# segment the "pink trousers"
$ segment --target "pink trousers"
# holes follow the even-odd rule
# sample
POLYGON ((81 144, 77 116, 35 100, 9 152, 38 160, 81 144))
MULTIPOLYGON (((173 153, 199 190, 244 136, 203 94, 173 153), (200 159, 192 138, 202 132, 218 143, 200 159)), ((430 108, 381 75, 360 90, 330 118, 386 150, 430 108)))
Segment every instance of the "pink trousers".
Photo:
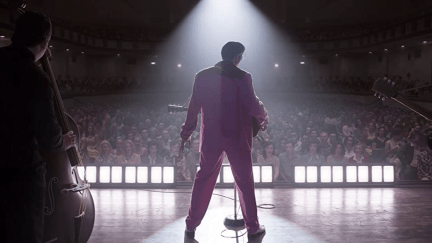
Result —
MULTIPOLYGON (((186 226, 187 230, 192 231, 200 224, 207 210, 221 167, 224 156, 222 148, 220 151, 202 151, 200 159, 200 169, 196 174, 192 191, 191 203, 186 221, 186 226)), ((254 181, 252 169, 252 163, 251 152, 246 150, 241 150, 229 149, 225 151, 230 162, 236 185, 237 185, 240 204, 246 228, 249 233, 254 233, 258 230, 259 224, 257 216, 257 209, 254 188, 254 181)))

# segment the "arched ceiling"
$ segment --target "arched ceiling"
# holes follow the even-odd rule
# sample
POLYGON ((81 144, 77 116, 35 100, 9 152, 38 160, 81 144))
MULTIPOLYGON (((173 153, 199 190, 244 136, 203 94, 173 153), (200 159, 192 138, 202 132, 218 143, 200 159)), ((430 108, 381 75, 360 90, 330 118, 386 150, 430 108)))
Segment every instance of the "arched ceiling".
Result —
MULTIPOLYGON (((252 2, 268 16, 275 21, 289 26, 332 25, 352 25, 382 22, 408 17, 414 14, 419 14, 432 8, 432 0, 238 0, 252 2)), ((128 26, 140 27, 147 26, 173 26, 183 18, 200 0, 62 0, 28 0, 28 9, 34 8, 46 12, 51 16, 71 23, 87 25, 128 26)), ((219 1, 217 0, 201 0, 202 1, 219 1)))

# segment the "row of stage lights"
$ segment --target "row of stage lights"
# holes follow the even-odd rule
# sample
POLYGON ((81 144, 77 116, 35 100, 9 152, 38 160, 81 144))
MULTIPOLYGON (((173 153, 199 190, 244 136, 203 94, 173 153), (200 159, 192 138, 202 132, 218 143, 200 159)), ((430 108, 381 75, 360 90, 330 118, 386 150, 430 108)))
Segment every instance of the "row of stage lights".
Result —
MULTIPOLYGON (((348 184, 363 183, 375 184, 386 183, 394 183, 394 166, 385 164, 354 164, 352 165, 318 165, 314 166, 294 165, 293 175, 295 184, 313 184, 320 183, 329 184, 336 183, 348 185, 348 184)), ((86 170, 86 177, 90 183, 104 184, 108 183, 143 184, 165 184, 176 183, 175 177, 176 171, 173 165, 169 165, 131 166, 119 165, 97 166, 87 166, 78 166, 78 173, 82 179, 86 170)), ((273 183, 273 170, 272 166, 261 164, 253 166, 254 183, 273 183)), ((234 178, 229 164, 223 164, 217 179, 217 184, 234 183, 234 178)), ((196 164, 198 172, 201 168, 196 164)))

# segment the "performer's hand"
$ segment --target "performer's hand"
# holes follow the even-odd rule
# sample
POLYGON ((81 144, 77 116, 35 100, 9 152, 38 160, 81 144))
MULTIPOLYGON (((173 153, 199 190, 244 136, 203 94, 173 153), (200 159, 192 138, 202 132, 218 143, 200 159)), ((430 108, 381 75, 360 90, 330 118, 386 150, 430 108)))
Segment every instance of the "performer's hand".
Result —
POLYGON ((65 150, 67 150, 73 146, 76 146, 76 135, 72 133, 74 132, 72 131, 71 131, 66 134, 62 135, 64 144, 65 150))
POLYGON ((179 150, 179 156, 181 157, 183 156, 183 152, 185 147, 185 143, 189 143, 187 144, 190 145, 190 138, 186 139, 188 140, 182 139, 182 140, 179 150))
POLYGON ((267 115, 265 119, 265 120, 261 128, 262 131, 265 131, 267 129, 269 121, 269 117, 267 115))

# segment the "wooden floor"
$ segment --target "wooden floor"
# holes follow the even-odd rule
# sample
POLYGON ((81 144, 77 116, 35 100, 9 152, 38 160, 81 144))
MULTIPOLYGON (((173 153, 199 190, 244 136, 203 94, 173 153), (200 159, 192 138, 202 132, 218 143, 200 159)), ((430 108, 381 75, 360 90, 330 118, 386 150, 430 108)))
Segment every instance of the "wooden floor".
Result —
MULTIPOLYGON (((294 242, 339 242, 343 243, 366 242, 432 242, 432 187, 417 188, 296 188, 256 189, 257 204, 275 204, 275 209, 258 209, 260 223, 266 226, 266 233, 262 240, 248 241, 252 242, 281 243, 294 242)), ((189 189, 175 189, 150 191, 137 189, 91 189, 96 209, 95 225, 89 243, 171 243, 184 242, 185 219, 188 209, 190 197, 189 189)), ((202 224, 197 229, 194 242, 207 243, 248 242, 246 235, 238 238, 223 238, 220 233, 225 229, 223 222, 224 218, 233 213, 233 200, 214 195, 202 224)), ((233 189, 215 189, 214 193, 233 197, 233 189)), ((236 236, 233 231, 223 232, 228 236, 236 236)))

